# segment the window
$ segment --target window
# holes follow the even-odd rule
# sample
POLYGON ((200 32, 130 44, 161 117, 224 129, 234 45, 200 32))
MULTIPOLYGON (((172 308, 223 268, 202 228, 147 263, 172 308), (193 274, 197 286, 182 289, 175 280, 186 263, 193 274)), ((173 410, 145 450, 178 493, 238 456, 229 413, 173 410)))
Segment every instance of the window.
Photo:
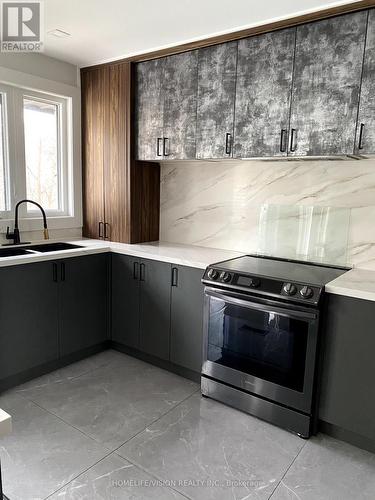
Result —
POLYGON ((25 153, 26 175, 26 184, 27 198, 31 199, 39 203, 47 210, 53 210, 60 211, 62 208, 60 192, 60 160, 61 156, 60 149, 60 136, 59 117, 60 113, 59 106, 53 103, 24 97, 23 102, 24 120, 25 153))
MULTIPOLYGON (((4 219, 12 219, 15 204, 20 200, 27 198, 39 203, 46 210, 48 217, 74 217, 74 191, 78 194, 73 182, 73 128, 71 106, 71 98, 0 84, 0 216, 4 219)), ((20 207, 20 218, 33 220, 41 217, 40 211, 32 204, 20 207)))

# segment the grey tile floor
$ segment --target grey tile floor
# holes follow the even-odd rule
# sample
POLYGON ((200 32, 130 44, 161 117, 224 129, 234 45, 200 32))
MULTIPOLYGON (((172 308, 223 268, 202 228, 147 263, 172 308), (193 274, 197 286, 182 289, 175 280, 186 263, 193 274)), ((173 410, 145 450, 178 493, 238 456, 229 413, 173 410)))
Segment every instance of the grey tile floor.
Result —
POLYGON ((266 499, 347 500, 375 499, 375 455, 323 435, 305 441, 283 430, 219 403, 201 397, 198 385, 170 373, 114 351, 107 351, 25 384, 0 396, 0 406, 13 415, 14 433, 0 442, 5 494, 12 500, 94 500, 98 499, 167 500, 171 499, 224 500, 266 499))

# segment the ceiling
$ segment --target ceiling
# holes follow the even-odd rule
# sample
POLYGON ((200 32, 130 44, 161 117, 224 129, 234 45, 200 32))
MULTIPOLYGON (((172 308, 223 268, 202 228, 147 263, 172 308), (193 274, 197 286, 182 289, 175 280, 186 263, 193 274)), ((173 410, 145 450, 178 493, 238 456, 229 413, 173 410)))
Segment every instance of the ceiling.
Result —
POLYGON ((145 0, 45 0, 45 53, 53 57, 82 66, 87 66, 159 49, 219 34, 266 23, 270 21, 285 18, 334 6, 351 3, 358 1, 301 0, 145 0), (47 33, 55 28, 68 32, 72 36, 65 38, 57 38, 47 33))

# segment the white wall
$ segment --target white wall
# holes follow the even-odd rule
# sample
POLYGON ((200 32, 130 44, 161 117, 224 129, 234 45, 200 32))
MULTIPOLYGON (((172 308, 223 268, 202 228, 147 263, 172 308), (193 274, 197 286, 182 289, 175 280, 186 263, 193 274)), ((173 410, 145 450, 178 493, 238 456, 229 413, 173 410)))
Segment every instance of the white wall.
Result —
POLYGON ((71 86, 79 86, 79 74, 77 66, 47 56, 43 54, 23 53, 17 54, 1 53, 0 51, 0 76, 1 74, 1 69, 6 68, 62 83, 71 86))

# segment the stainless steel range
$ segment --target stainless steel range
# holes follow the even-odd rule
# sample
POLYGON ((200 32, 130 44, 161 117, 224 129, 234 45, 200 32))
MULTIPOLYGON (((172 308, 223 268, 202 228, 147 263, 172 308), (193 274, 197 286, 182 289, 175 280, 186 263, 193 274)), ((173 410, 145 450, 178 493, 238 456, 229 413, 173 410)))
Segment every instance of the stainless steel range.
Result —
POLYGON ((205 285, 204 340, 201 386, 202 394, 225 403, 292 431, 305 438, 315 432, 316 416, 316 371, 319 328, 319 319, 322 312, 325 285, 349 269, 257 256, 245 256, 208 266, 202 280, 205 285))

